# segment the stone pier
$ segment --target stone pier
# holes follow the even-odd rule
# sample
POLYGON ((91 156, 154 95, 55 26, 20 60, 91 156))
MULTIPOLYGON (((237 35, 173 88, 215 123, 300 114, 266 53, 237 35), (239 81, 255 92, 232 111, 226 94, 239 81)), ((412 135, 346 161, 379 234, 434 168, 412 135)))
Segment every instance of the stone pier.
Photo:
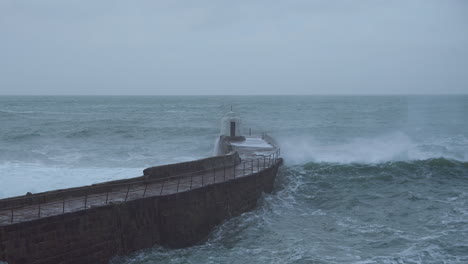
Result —
POLYGON ((144 170, 144 175, 140 177, 80 187, 4 199, 0 200, 0 261, 5 261, 10 264, 51 264, 106 263, 114 256, 123 255, 158 244, 174 248, 190 246, 205 239, 212 228, 229 218, 253 209, 262 193, 272 191, 276 175, 282 160, 279 156, 279 149, 265 138, 236 138, 233 142, 230 138, 222 137, 219 144, 223 155, 195 161, 152 167, 144 170))

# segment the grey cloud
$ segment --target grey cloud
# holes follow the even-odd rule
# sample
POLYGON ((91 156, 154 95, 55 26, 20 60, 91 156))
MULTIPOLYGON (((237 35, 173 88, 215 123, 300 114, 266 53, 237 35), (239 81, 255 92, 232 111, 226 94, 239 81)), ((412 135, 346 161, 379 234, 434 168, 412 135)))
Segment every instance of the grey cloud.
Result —
POLYGON ((294 1, 63 1, 56 0, 30 1, 15 1, 5 0, 0 2, 0 94, 252 94, 358 94, 427 93, 466 93, 468 89, 468 5, 466 1, 421 1, 346 0, 294 1))

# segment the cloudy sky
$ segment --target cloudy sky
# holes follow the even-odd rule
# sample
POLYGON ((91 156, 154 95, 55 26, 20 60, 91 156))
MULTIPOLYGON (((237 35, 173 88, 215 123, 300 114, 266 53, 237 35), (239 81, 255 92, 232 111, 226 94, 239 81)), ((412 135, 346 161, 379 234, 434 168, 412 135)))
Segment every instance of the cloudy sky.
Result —
POLYGON ((112 95, 265 94, 415 94, 468 93, 468 0, 247 0, 231 1, 211 0, 189 1, 138 0, 132 1, 111 0, 99 1, 77 0, 0 0, 0 94, 79 95, 112 95))

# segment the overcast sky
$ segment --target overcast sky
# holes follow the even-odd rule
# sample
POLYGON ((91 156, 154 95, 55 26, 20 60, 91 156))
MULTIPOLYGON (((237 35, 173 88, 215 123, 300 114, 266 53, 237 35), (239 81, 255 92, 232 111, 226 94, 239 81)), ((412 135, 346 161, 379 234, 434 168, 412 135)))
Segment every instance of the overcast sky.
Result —
POLYGON ((468 93, 468 1, 464 0, 251 0, 228 1, 212 0, 184 1, 170 0, 126 1, 114 0, 98 1, 76 0, 0 0, 0 94, 121 95, 256 94, 411 94, 468 93))

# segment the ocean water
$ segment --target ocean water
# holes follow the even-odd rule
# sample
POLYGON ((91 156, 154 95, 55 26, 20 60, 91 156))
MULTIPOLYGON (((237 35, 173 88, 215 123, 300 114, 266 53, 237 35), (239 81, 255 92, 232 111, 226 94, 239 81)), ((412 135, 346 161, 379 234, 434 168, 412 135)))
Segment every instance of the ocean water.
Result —
POLYGON ((212 232, 206 241, 190 248, 172 250, 158 246, 112 260, 113 264, 188 263, 464 263, 468 263, 468 96, 292 96, 106 97, 0 97, 0 198, 98 182, 141 175, 144 168, 153 165, 190 160, 212 155, 222 116, 231 106, 243 117, 244 129, 252 128, 253 133, 268 132, 278 140, 285 162, 278 176, 274 192, 261 198, 257 209, 227 221, 212 232))

